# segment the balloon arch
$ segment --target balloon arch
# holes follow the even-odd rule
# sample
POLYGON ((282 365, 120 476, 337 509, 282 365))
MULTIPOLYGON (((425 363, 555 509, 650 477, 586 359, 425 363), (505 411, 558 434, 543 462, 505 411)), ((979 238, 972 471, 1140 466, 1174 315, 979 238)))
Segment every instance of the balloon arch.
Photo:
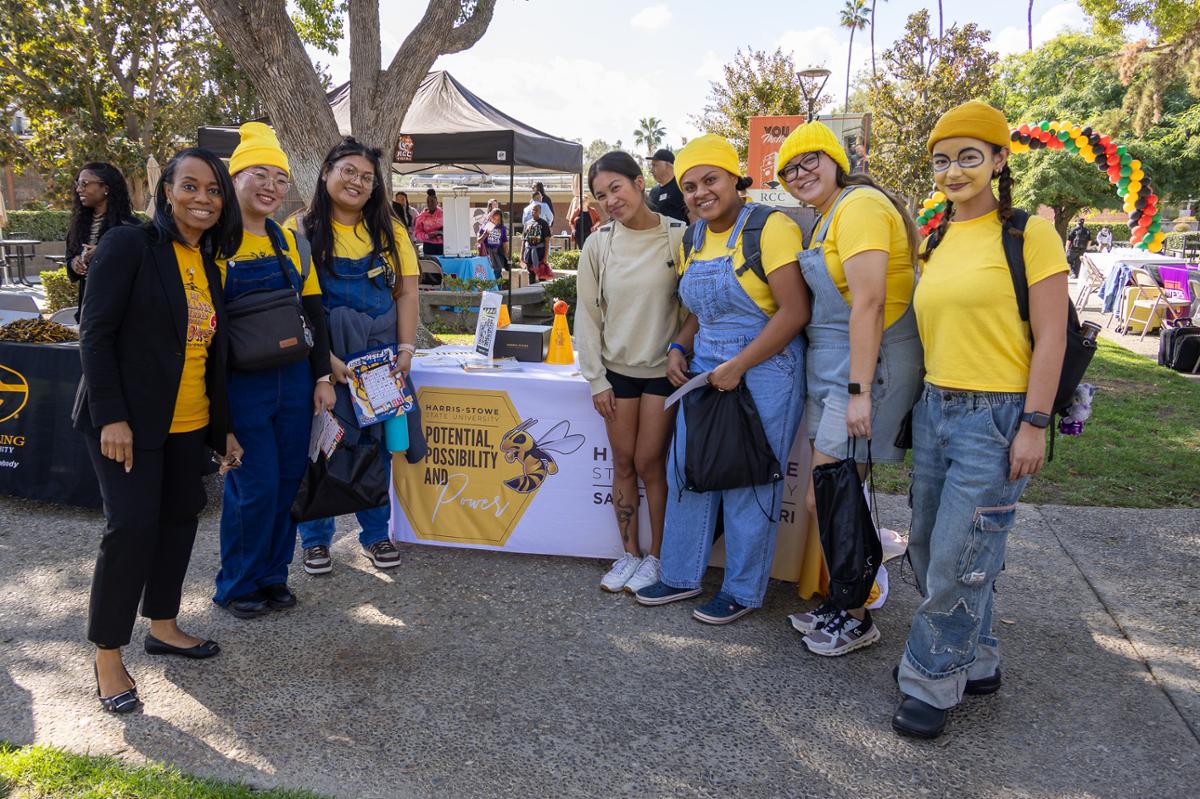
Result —
MULTIPOLYGON (((1064 121, 1042 121, 1035 124, 1023 124, 1011 130, 1011 152, 1017 154, 1040 149, 1063 150, 1074 152, 1106 173, 1124 201, 1124 210, 1129 214, 1130 246, 1159 253, 1166 234, 1161 228, 1159 200, 1152 188, 1149 177, 1139 160, 1132 157, 1123 145, 1116 144, 1110 136, 1098 134, 1089 126, 1082 127, 1064 121)), ((941 191, 935 191, 924 203, 916 221, 922 236, 927 235, 942 222, 948 200, 941 191)))

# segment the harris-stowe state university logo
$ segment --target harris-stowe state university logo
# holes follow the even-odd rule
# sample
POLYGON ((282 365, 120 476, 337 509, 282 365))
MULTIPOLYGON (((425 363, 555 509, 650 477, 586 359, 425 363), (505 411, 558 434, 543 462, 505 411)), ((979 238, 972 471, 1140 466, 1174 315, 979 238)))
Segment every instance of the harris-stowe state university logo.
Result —
POLYGON ((0 424, 16 417, 28 402, 29 392, 29 384, 25 377, 15 370, 0 364, 0 424))

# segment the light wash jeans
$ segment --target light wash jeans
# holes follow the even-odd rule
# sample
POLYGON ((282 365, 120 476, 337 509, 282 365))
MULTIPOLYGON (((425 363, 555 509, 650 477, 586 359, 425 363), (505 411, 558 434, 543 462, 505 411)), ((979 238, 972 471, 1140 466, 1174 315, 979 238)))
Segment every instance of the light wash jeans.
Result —
POLYGON ((914 409, 913 436, 912 528, 908 549, 915 576, 924 598, 913 620, 899 672, 900 691, 941 709, 952 707, 960 702, 967 679, 991 677, 999 666, 999 642, 992 634, 994 582, 1004 566, 1007 536, 1014 522, 1016 505, 1029 478, 1009 481, 1009 447, 1019 427, 1025 394, 950 391, 928 385, 914 409))

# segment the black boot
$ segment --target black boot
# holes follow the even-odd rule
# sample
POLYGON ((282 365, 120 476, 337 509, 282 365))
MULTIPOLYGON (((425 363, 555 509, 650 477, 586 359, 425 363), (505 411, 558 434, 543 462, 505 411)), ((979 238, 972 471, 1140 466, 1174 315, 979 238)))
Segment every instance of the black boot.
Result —
POLYGON ((893 729, 899 734, 927 739, 937 738, 945 729, 947 710, 937 708, 913 697, 904 696, 893 715, 892 722, 893 729))

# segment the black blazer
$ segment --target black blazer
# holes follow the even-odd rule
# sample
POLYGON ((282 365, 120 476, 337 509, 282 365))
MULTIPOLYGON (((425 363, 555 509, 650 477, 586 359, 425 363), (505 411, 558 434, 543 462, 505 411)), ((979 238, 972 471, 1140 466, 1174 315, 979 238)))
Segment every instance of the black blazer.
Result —
MULTIPOLYGON (((77 323, 80 319, 86 284, 86 277, 75 272, 71 265, 74 258, 83 252, 82 243, 76 243, 73 247, 67 247, 65 264, 67 275, 70 279, 78 284, 77 307, 75 316, 77 323)), ((136 225, 140 224, 136 217, 130 216, 118 222, 118 226, 125 225, 136 225)), ((107 232, 110 228, 101 231, 100 236, 101 240, 107 232)))
MULTIPOLYGON (((156 242, 154 227, 148 225, 115 227, 103 236, 91 261, 89 286, 80 327, 80 347, 83 373, 72 416, 77 430, 93 433, 106 424, 126 420, 132 427, 134 446, 142 450, 162 447, 168 435, 183 368, 188 319, 187 300, 171 240, 156 242)), ((210 419, 207 442, 215 451, 223 454, 230 425, 226 385, 228 336, 219 269, 208 255, 203 258, 218 325, 205 364, 210 419)))

